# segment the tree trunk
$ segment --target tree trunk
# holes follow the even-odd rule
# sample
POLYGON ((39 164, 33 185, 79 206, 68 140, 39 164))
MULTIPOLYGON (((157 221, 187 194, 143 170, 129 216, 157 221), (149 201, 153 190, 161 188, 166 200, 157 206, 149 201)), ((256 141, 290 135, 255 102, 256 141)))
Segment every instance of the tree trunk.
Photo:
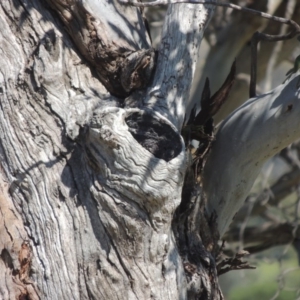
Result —
MULTIPOLYGON (((169 114, 160 107, 156 109, 124 108, 124 97, 130 92, 132 81, 128 83, 122 76, 116 78, 135 52, 150 48, 139 10, 135 8, 122 7, 116 2, 110 3, 106 14, 102 11, 104 4, 91 1, 84 7, 74 1, 73 6, 53 1, 50 6, 57 10, 84 58, 80 56, 59 20, 56 13, 37 1, 30 2, 6 1, 1 4, 1 34, 2 40, 1 77, 1 192, 1 211, 2 215, 1 238, 1 294, 6 299, 20 299, 26 295, 29 299, 186 299, 187 283, 182 262, 171 228, 172 217, 181 200, 181 192, 186 166, 185 146, 178 130, 183 122, 184 110, 171 112, 175 126, 158 111, 169 114), (97 74, 110 92, 120 98, 113 97, 93 75, 94 71, 86 66, 84 59, 95 63, 97 74), (108 57, 106 61, 103 57, 103 51, 108 57), (94 33, 87 32, 93 26, 94 33)), ((207 22, 209 14, 199 21, 193 6, 173 7, 170 14, 194 14, 198 24, 207 22)), ((181 34, 173 19, 166 29, 180 36, 173 40, 170 51, 176 47, 176 41, 187 35, 181 34)), ((184 60, 187 49, 183 46, 174 57, 174 64, 184 60)), ((177 88, 182 101, 189 90, 189 85, 177 88)), ((146 101, 145 93, 137 101, 146 101)), ((186 80, 192 81, 192 73, 186 80)), ((174 76, 167 72, 165 76, 174 76)))
MULTIPOLYGON (((208 185, 206 197, 191 177, 190 161, 181 132, 195 68, 196 59, 203 34, 213 12, 213 6, 184 4, 169 6, 161 44, 157 55, 150 46, 140 10, 111 1, 40 1, 7 0, 0 4, 0 36, 1 40, 0 77, 0 153, 1 157, 0 174, 0 238, 0 296, 6 299, 223 299, 216 276, 217 236, 215 220, 205 212, 205 200, 209 200, 212 193, 208 185)), ((294 87, 299 75, 285 85, 290 92, 285 99, 297 98, 289 111, 299 115, 299 97, 294 87)), ((287 122, 287 127, 298 126, 287 140, 280 142, 280 147, 299 136, 299 121, 287 122)), ((224 216, 214 193, 210 210, 218 213, 227 226, 227 216, 224 216)), ((270 100, 276 103, 280 94, 270 100)), ((217 167, 210 162, 210 167, 213 171, 217 167)), ((273 154, 273 150, 266 153, 264 157, 273 154)), ((231 208, 231 199, 225 199, 231 208)), ((250 177, 247 187, 253 183, 250 177)), ((215 150, 214 157, 221 155, 215 150)))

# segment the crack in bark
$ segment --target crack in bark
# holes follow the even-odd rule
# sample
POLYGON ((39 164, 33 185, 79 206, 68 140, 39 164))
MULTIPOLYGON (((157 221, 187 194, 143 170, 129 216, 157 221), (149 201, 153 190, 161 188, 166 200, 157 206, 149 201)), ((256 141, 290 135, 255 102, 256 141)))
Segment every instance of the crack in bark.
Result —
POLYGON ((168 162, 178 155, 182 151, 182 146, 179 134, 174 131, 168 124, 164 123, 160 120, 154 119, 150 114, 137 112, 131 114, 125 118, 125 120, 129 128, 129 131, 132 135, 138 142, 142 146, 146 149, 156 157, 164 160, 168 162))

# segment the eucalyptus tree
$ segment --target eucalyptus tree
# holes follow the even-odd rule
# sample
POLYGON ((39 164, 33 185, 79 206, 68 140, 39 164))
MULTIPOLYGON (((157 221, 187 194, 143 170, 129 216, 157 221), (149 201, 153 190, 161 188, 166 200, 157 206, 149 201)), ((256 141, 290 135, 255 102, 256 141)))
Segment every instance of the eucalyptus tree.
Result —
MULTIPOLYGON (((270 157, 300 137, 299 71, 295 72, 284 84, 265 94, 250 99, 227 118, 214 137, 213 116, 225 100, 234 79, 234 63, 225 82, 211 97, 208 79, 201 97, 202 110, 198 114, 193 103, 188 103, 201 40, 215 9, 215 4, 197 4, 185 3, 168 5, 159 48, 153 50, 143 17, 143 9, 127 3, 115 1, 37 0, 5 0, 0 2, 0 37, 1 41, 0 74, 0 214, 0 271, 0 294, 3 299, 224 299, 218 283, 218 272, 222 274, 222 261, 217 266, 217 259, 221 250, 218 243, 247 195, 263 163, 270 157), (199 141, 198 149, 191 149, 191 139, 199 141)), ((232 260, 236 267, 250 267, 241 261, 241 252, 232 260)))

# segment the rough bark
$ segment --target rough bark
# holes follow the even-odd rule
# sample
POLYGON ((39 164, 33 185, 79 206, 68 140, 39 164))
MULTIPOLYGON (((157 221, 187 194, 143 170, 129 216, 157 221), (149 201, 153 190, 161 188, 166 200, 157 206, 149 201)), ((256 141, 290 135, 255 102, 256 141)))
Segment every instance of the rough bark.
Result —
MULTIPOLYGON (((237 78, 232 90, 227 101, 215 117, 215 122, 218 123, 225 119, 230 113, 245 102, 249 97, 250 67, 250 40, 256 30, 270 34, 279 34, 282 27, 289 30, 286 26, 276 22, 268 21, 247 13, 231 12, 229 21, 227 13, 224 17, 223 7, 218 9, 222 10, 212 20, 206 33, 206 37, 209 41, 208 50, 202 49, 201 55, 199 60, 191 94, 191 103, 198 103, 206 77, 210 78, 213 91, 217 89, 225 78, 233 60, 236 59, 237 63, 237 78), (217 68, 218 72, 214 72, 217 68)), ((274 59, 274 49, 282 42, 282 49, 275 59, 275 64, 271 73, 274 77, 276 67, 284 61, 293 61, 292 55, 299 46, 299 42, 296 38, 278 43, 268 42, 261 42, 258 52, 257 81, 258 86, 265 77, 267 68, 271 60, 274 59)), ((299 23, 300 17, 300 5, 296 0, 296 6, 293 13, 289 14, 287 12, 288 1, 267 0, 269 1, 254 1, 246 6, 262 11, 265 11, 276 16, 286 17, 299 23)), ((270 88, 265 90, 260 86, 259 93, 267 92, 270 88)), ((244 5, 242 1, 239 1, 240 5, 244 5)))
MULTIPOLYGON (((216 263, 218 231, 215 227, 215 215, 210 216, 206 210, 207 200, 211 211, 217 210, 219 223, 224 225, 231 216, 219 206, 214 193, 208 189, 205 197, 194 176, 186 146, 180 134, 186 111, 200 43, 213 11, 211 5, 173 5, 169 6, 155 70, 156 55, 150 45, 139 10, 113 2, 85 1, 50 1, 46 2, 9 0, 0 3, 1 72, 0 77, 0 155, 1 159, 0 198, 0 252, 0 295, 6 299, 144 299, 223 299, 218 283, 216 263)), ((266 115, 273 113, 273 107, 285 97, 290 102, 279 114, 293 116, 284 128, 275 120, 273 130, 291 129, 300 105, 293 97, 299 75, 264 98, 250 101, 247 105, 250 126, 246 137, 254 143, 257 125, 251 116, 256 116, 259 109, 266 110, 266 115)), ((229 149, 232 144, 226 128, 240 124, 239 119, 233 115, 219 132, 224 138, 217 138, 211 157, 217 157, 221 149, 229 149)), ((296 129, 284 143, 299 136, 299 125, 296 129)), ((215 178, 206 171, 206 181, 215 184, 215 178)), ((236 179, 240 171, 237 167, 229 177, 236 179)), ((283 144, 277 139, 273 139, 274 147, 283 144)), ((240 148, 248 158, 250 149, 240 148)), ((253 176, 248 178, 247 187, 252 184, 253 176)), ((253 175, 259 167, 251 165, 253 175)), ((261 144, 262 135, 258 134, 257 142, 261 144)), ((213 164, 210 173, 218 169, 213 164)), ((261 160, 271 154, 269 150, 261 160)), ((232 205, 229 198, 224 202, 232 205)), ((233 155, 232 160, 241 158, 233 155)), ((228 189, 236 188, 229 184, 228 189)))
MULTIPOLYGON (((188 282, 171 227, 172 217, 181 200, 181 193, 187 162, 184 143, 179 131, 184 117, 183 100, 187 98, 195 65, 195 59, 204 29, 211 15, 211 9, 186 5, 170 7, 169 26, 176 26, 175 38, 170 36, 175 28, 167 28, 166 38, 174 41, 172 48, 166 46, 158 60, 162 66, 168 65, 163 55, 169 56, 176 44, 191 43, 192 47, 178 47, 178 53, 164 78, 157 83, 165 94, 175 91, 166 102, 175 109, 169 113, 151 100, 146 108, 131 108, 126 105, 139 97, 138 102, 146 101, 148 92, 138 92, 124 104, 124 96, 141 85, 127 90, 120 74, 126 67, 128 56, 149 50, 139 11, 134 8, 122 7, 116 2, 107 3, 100 10, 95 1, 87 3, 50 1, 51 7, 37 1, 4 1, 0 6, 1 50, 1 185, 1 211, 2 217, 1 238, 1 298, 10 299, 101 299, 187 299, 188 282), (177 90, 175 86, 185 74, 185 69, 190 74, 177 90), (177 20, 184 15, 188 21, 179 25, 177 20), (178 113, 175 104, 177 99, 182 102, 178 113), (182 71, 175 70, 177 63, 182 64, 182 71), (162 83, 176 75, 174 82, 162 83), (107 53, 109 57, 105 62, 101 56, 107 53), (90 52, 90 43, 95 46, 90 52)), ((194 288, 194 295, 209 294, 211 299, 216 292, 210 286, 212 278, 206 277, 205 287, 199 280, 194 288)), ((131 63, 130 75, 136 80, 139 67, 131 63)), ((219 292, 218 284, 213 287, 219 292)))

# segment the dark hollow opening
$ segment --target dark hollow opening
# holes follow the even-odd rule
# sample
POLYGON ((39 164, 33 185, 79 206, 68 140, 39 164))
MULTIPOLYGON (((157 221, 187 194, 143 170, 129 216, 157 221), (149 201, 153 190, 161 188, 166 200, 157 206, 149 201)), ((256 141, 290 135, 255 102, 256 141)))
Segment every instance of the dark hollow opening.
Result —
POLYGON ((169 125, 158 120, 153 117, 149 114, 143 114, 136 112, 128 116, 125 120, 129 128, 129 130, 132 135, 138 142, 141 145, 150 152, 156 157, 164 160, 168 162, 175 157, 181 152, 182 146, 181 142, 180 137, 169 125))

